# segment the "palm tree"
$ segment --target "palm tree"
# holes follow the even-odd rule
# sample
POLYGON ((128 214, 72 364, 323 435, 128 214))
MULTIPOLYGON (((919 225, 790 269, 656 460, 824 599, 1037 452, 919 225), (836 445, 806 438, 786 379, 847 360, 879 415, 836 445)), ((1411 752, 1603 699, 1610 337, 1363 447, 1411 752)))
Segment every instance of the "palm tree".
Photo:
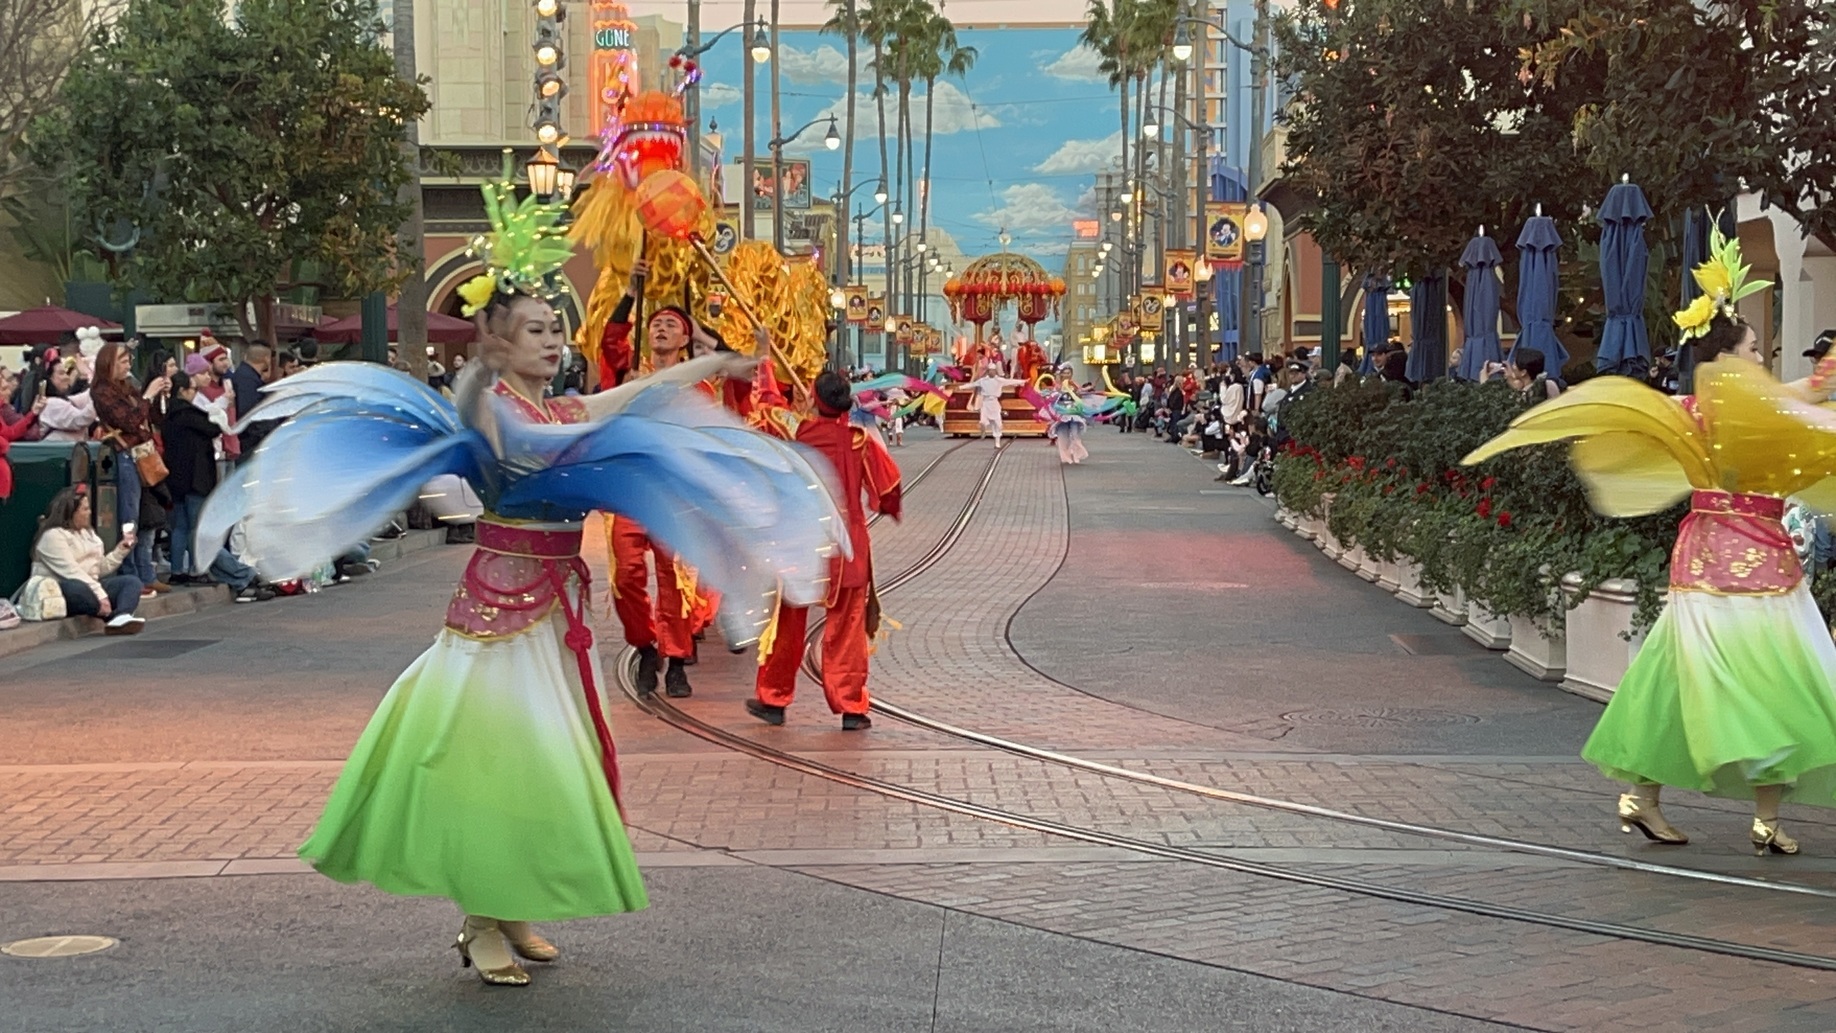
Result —
POLYGON ((847 263, 846 282, 853 282, 852 251, 848 240, 856 127, 858 45, 861 37, 861 26, 854 0, 830 0, 835 13, 821 28, 821 33, 841 36, 846 42, 848 68, 846 114, 846 144, 840 202, 837 213, 837 232, 843 260, 847 263))
MULTIPOLYGON (((890 178, 891 168, 888 160, 886 130, 886 96, 887 48, 894 35, 896 9, 902 0, 868 0, 865 9, 859 12, 859 30, 861 35, 873 48, 874 93, 877 110, 877 132, 879 140, 880 172, 882 182, 890 178)), ((891 205, 881 205, 886 259, 886 303, 891 305, 893 278, 891 205)))
POLYGON ((1129 107, 1128 86, 1132 78, 1125 29, 1131 0, 1112 0, 1113 8, 1103 0, 1088 0, 1088 24, 1079 37, 1081 43, 1096 52, 1099 57, 1098 69, 1106 75, 1109 86, 1118 91, 1120 123, 1121 168, 1127 170, 1129 149, 1129 107))
POLYGON ((979 56, 978 48, 959 44, 952 22, 939 12, 927 21, 927 42, 933 44, 921 50, 921 74, 926 84, 925 118, 926 122, 921 201, 919 208, 920 239, 924 239, 928 231, 928 213, 930 197, 935 92, 937 79, 942 75, 961 79, 974 67, 979 56))

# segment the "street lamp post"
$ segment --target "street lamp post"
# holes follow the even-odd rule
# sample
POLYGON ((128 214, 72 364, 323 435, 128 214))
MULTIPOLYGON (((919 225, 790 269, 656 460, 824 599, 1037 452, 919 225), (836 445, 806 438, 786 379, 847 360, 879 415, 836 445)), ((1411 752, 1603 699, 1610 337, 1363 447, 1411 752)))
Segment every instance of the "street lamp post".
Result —
MULTIPOLYGON (((775 249, 782 253, 784 245, 783 222, 784 202, 781 173, 783 148, 800 137, 804 132, 825 120, 819 117, 786 136, 774 137, 768 145, 771 152, 774 170, 773 195, 773 241, 775 249)), ((836 117, 830 116, 826 119, 828 127, 824 137, 825 146, 831 151, 839 149, 841 142, 836 117)))
POLYGON ((1265 253, 1264 239, 1268 231, 1268 221, 1259 203, 1252 207, 1244 219, 1244 233, 1248 251, 1249 281, 1246 285, 1245 300, 1247 315, 1243 329, 1244 351, 1252 354, 1261 352, 1261 304, 1263 295, 1262 282, 1265 253))
MULTIPOLYGON (((769 61, 773 51, 765 31, 765 21, 751 18, 723 29, 705 42, 700 41, 699 0, 689 0, 689 22, 686 42, 674 52, 674 56, 686 62, 698 60, 730 33, 750 28, 753 32, 749 39, 748 52, 752 65, 769 61)), ((691 175, 700 182, 700 146, 699 89, 696 81, 687 92, 685 115, 688 127, 687 142, 691 175)), ((746 210, 750 213, 750 165, 746 172, 747 183, 746 210)), ((746 80, 750 85, 752 68, 748 64, 746 80)), ((748 88, 747 103, 751 104, 751 94, 748 88)), ((748 157, 751 145, 748 129, 748 157)), ((750 236, 750 221, 746 225, 750 236)))

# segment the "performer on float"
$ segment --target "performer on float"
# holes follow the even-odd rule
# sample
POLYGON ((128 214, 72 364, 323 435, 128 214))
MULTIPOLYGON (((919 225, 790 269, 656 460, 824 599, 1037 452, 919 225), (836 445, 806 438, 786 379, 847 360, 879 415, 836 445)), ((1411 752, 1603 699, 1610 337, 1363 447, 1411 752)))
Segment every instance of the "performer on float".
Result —
POLYGON ((1023 338, 1018 347, 1014 365, 1017 376, 1026 383, 1032 384, 1041 373, 1050 372, 1049 360, 1044 350, 1036 341, 1023 338))
POLYGON ((763 628, 779 585, 786 606, 816 602, 825 586, 810 574, 848 544, 829 531, 841 521, 816 472, 790 447, 744 430, 689 387, 714 372, 748 373, 744 361, 724 357, 687 364, 638 384, 586 397, 544 398, 566 345, 552 284, 570 249, 554 226, 565 206, 515 202, 508 182, 485 187, 494 233, 481 244, 489 272, 461 287, 467 312, 478 316, 481 353, 458 380, 455 404, 399 372, 363 363, 326 363, 264 387, 267 401, 244 419, 286 419, 206 502, 198 534, 201 554, 213 554, 237 524, 269 577, 299 576, 362 541, 408 505, 435 475, 463 475, 487 503, 476 548, 435 643, 398 678, 362 734, 300 856, 340 882, 367 882, 393 894, 450 898, 466 916, 454 947, 488 984, 522 986, 531 978, 517 960, 551 961, 559 954, 529 923, 637 911, 648 902, 620 814, 615 749, 602 704, 604 685, 587 613, 589 572, 578 555, 585 513, 600 509, 668 526, 671 543, 744 607, 730 607, 729 634, 745 639, 763 628))
MULTIPOLYGON (((866 515, 867 508, 897 520, 901 517, 901 475, 898 467, 876 435, 850 423, 855 400, 847 380, 833 371, 824 371, 814 383, 815 414, 800 425, 795 439, 826 457, 836 478, 853 553, 846 559, 831 560, 821 651, 824 695, 832 712, 841 715, 843 731, 862 730, 871 727, 867 686, 869 645, 879 623, 878 601, 874 591, 871 546, 866 515)), ((783 605, 760 648, 761 662, 755 685, 755 698, 746 701, 747 712, 771 725, 782 725, 792 700, 807 633, 808 607, 783 605)))
POLYGON ((1713 233, 1710 261, 1693 272, 1705 294, 1675 318, 1698 358, 1695 396, 1676 401, 1628 377, 1600 376, 1532 409, 1465 460, 1472 464, 1522 446, 1573 439, 1572 459, 1598 511, 1621 518, 1659 512, 1687 496, 1691 503, 1672 552, 1668 601, 1581 753, 1610 777, 1631 784, 1617 804, 1622 829, 1668 845, 1689 841, 1659 810, 1661 785, 1755 801, 1750 840, 1757 854, 1796 854, 1800 846, 1779 827, 1782 799, 1836 807, 1836 646, 1816 607, 1781 517, 1790 494, 1823 513, 1836 510, 1836 412, 1820 405, 1836 382, 1836 360, 1825 358, 1803 385, 1782 385, 1763 368, 1754 330, 1739 318, 1733 303, 1771 284, 1746 281, 1738 245, 1713 233))

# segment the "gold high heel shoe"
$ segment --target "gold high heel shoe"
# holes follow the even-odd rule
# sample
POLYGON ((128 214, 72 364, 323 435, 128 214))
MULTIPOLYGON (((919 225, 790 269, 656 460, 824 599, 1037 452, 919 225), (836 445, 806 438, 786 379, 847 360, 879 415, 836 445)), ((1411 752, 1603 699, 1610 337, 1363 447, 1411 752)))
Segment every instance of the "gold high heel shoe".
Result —
POLYGON ((1667 822, 1655 800, 1648 800, 1634 793, 1627 792, 1619 797, 1617 812, 1620 820, 1622 833, 1630 834, 1635 826, 1648 840, 1665 845, 1683 845, 1689 842, 1687 835, 1667 822))
POLYGON ((1755 849, 1756 856, 1764 856, 1769 853, 1784 855, 1794 855, 1800 852, 1799 843, 1782 832, 1777 818, 1769 819, 1762 819, 1755 817, 1750 834, 1751 841, 1755 849))
POLYGON ((554 944, 534 932, 528 922, 499 921, 498 925, 514 953, 526 960, 538 962, 551 962, 558 958, 560 951, 554 944))
POLYGON ((528 972, 509 957, 509 951, 500 945, 507 943, 494 921, 467 916, 463 927, 454 944, 461 958, 462 968, 476 968, 481 980, 489 985, 512 986, 527 986, 531 981, 528 972), (499 938, 498 946, 509 964, 495 968, 487 968, 481 964, 475 966, 472 954, 473 947, 492 934, 499 938))

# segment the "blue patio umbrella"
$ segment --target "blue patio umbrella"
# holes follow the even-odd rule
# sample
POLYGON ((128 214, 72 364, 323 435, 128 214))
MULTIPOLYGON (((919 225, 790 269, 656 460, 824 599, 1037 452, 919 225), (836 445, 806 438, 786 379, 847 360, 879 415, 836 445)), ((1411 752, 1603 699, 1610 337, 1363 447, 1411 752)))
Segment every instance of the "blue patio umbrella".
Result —
POLYGON ((1372 275, 1364 279, 1364 311, 1363 324, 1364 352, 1359 370, 1361 375, 1370 375, 1376 372, 1372 356, 1374 347, 1388 341, 1390 334, 1390 328, 1387 304, 1389 281, 1385 278, 1372 275))
POLYGON ((1611 187, 1597 217, 1603 227, 1600 248, 1600 262, 1607 314, 1595 362, 1598 371, 1641 378, 1649 367, 1650 357, 1648 334, 1643 313, 1649 254, 1642 229, 1653 214, 1639 186, 1626 181, 1611 187))
POLYGON ((1497 328, 1502 287, 1499 272, 1503 259, 1494 242, 1482 233, 1466 245, 1460 260, 1467 272, 1463 309, 1464 338, 1456 378, 1469 381, 1478 381, 1487 363, 1502 362, 1501 344, 1497 328))
POLYGON ((1550 377, 1559 379, 1561 370, 1569 360, 1569 354, 1554 333, 1553 323, 1557 300, 1558 252, 1562 242, 1553 219, 1539 214, 1527 220, 1516 242, 1520 255, 1518 294, 1518 317, 1520 332, 1512 350, 1521 347, 1534 348, 1544 355, 1550 377))
POLYGON ((1447 283, 1444 269, 1436 269, 1415 281, 1411 289, 1411 325, 1413 342, 1408 354, 1405 376, 1411 382, 1420 384, 1444 377, 1447 372, 1447 283))

